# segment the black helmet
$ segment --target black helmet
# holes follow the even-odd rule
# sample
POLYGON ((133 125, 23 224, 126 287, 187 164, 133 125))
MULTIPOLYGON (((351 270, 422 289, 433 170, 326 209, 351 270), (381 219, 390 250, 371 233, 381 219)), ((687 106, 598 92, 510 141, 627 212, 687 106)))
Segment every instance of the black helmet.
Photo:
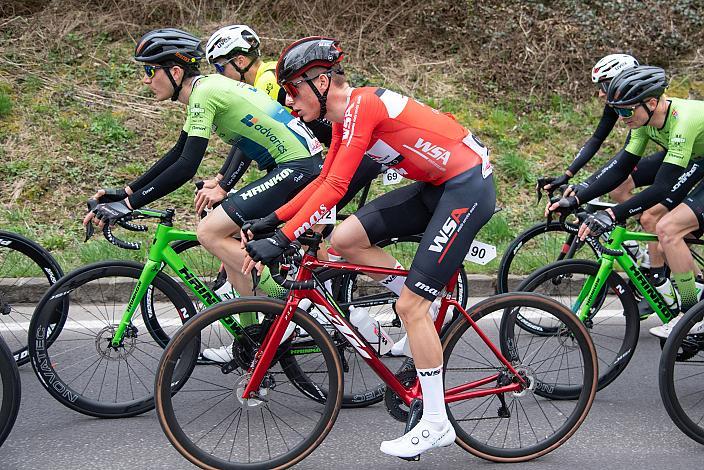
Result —
POLYGON ((190 68, 197 68, 199 63, 205 56, 204 51, 200 44, 201 40, 189 33, 175 28, 168 28, 154 30, 147 33, 140 39, 136 46, 134 56, 135 60, 142 62, 160 63, 170 62, 190 68))
POLYGON ((303 75, 307 71, 314 67, 322 67, 331 69, 342 60, 344 54, 337 40, 330 38, 318 36, 314 36, 301 39, 293 43, 283 50, 278 61, 276 68, 276 74, 278 83, 283 84, 303 75))
POLYGON ((607 92, 607 103, 612 106, 625 106, 638 104, 651 97, 658 98, 663 94, 668 85, 665 72, 662 68, 653 66, 640 65, 620 72, 610 83, 607 92))

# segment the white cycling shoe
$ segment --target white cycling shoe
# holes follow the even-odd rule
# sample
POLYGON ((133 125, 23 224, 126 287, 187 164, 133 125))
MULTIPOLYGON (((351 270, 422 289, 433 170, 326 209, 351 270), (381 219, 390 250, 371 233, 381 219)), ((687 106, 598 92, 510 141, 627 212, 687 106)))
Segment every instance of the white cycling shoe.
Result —
MULTIPOLYGON (((407 341, 407 334, 394 343, 389 353, 392 356, 403 356, 412 357, 409 345, 407 341)), ((437 318, 442 300, 438 297, 430 306, 429 312, 433 321, 437 318)), ((454 313, 454 307, 450 306, 447 311, 443 322, 443 326, 451 321, 454 313)))
POLYGON ((450 446, 455 440, 456 436, 455 431, 450 422, 446 421, 442 429, 438 431, 428 423, 421 419, 413 429, 399 438, 388 441, 383 441, 380 446, 380 450, 385 454, 403 458, 411 458, 431 449, 436 448, 450 446))
MULTIPOLYGON (((669 337, 670 333, 673 331, 674 327, 684 315, 680 314, 679 316, 673 319, 668 323, 660 326, 654 327, 649 330, 650 334, 651 334, 657 337, 665 339, 669 337)), ((704 334, 704 321, 701 321, 694 324, 690 330, 688 334, 704 334)))
MULTIPOLYGON (((228 363, 234 359, 233 352, 233 343, 226 346, 224 345, 218 348, 210 348, 206 349, 201 353, 202 357, 216 363, 228 363)), ((280 344, 287 340, 291 336, 297 325, 292 322, 288 325, 280 344)))

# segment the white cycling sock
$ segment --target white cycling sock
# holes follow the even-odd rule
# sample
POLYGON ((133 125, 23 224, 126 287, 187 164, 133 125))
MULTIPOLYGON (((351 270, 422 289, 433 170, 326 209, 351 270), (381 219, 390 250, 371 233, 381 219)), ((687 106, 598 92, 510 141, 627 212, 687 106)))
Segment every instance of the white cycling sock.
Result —
MULTIPOLYGON (((401 291, 406 280, 405 276, 390 275, 379 281, 382 284, 395 294, 400 296, 401 291)), ((396 260, 395 269, 403 269, 403 265, 396 260)))
POLYGON ((447 416, 444 398, 443 373, 443 368, 441 364, 439 367, 428 369, 417 369, 417 374, 419 378, 421 386, 423 398, 423 413, 422 420, 426 421, 436 430, 442 429, 448 419, 447 416))

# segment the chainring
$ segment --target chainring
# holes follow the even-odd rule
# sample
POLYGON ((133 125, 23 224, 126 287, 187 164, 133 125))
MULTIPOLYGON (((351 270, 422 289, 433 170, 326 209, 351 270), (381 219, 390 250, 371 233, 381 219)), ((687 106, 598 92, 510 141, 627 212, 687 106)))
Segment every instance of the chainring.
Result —
MULTIPOLYGON (((405 404, 397 394, 389 387, 387 387, 384 396, 384 400, 387 410, 392 417, 398 421, 406 423, 408 419, 409 410, 409 406, 405 404)), ((403 386, 411 386, 417 379, 417 373, 415 367, 407 368, 405 361, 401 371, 396 373, 395 376, 403 386)))

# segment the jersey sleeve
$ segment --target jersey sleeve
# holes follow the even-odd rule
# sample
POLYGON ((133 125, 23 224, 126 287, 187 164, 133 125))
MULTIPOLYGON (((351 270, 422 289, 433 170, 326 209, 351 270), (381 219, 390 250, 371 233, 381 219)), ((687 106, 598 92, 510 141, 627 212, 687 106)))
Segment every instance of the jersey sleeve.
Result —
MULTIPOLYGON (((333 206, 339 202, 346 193, 351 180, 359 166, 372 137, 372 133, 380 121, 388 117, 386 109, 380 99, 372 93, 361 93, 351 97, 350 102, 345 112, 345 120, 341 130, 342 136, 337 144, 337 139, 333 139, 336 144, 334 153, 328 152, 327 158, 333 157, 329 167, 320 185, 282 229, 284 234, 290 239, 296 238, 313 225, 329 211, 333 206)), ((338 133, 340 128, 336 126, 338 133)))
POLYGON ((645 149, 649 139, 647 132, 646 126, 643 126, 634 130, 629 133, 629 140, 626 146, 625 150, 630 153, 641 157, 644 155, 645 149))
POLYGON ((194 87, 190 98, 187 113, 187 119, 183 129, 187 133, 189 137, 201 137, 209 140, 212 131, 212 127, 216 112, 215 100, 209 99, 207 91, 203 85, 194 87))
POLYGON ((305 203, 317 190, 321 186, 329 172, 342 137, 342 126, 339 124, 334 124, 332 142, 325 160, 320 174, 290 201, 275 212, 278 219, 282 221, 287 221, 297 213, 302 208, 305 203), (339 128, 336 132, 335 127, 339 128))
POLYGON ((680 116, 672 127, 670 131, 667 153, 662 163, 668 163, 686 168, 688 165, 692 155, 694 143, 698 134, 698 130, 693 123, 697 123, 697 119, 687 116, 680 116))

